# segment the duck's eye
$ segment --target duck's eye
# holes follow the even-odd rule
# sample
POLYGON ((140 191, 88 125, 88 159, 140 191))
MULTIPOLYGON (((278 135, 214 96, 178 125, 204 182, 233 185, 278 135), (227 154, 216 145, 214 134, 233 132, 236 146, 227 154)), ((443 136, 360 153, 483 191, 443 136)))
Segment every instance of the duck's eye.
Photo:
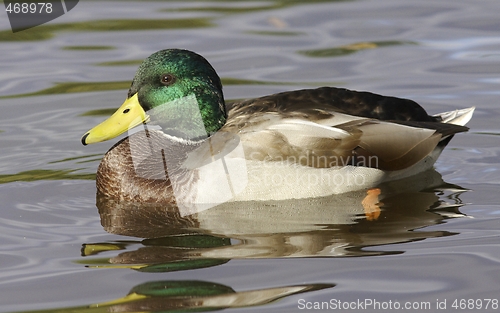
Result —
POLYGON ((170 74, 165 74, 161 75, 161 83, 166 86, 168 86, 174 83, 175 79, 176 78, 172 75, 170 74))
POLYGON ((125 114, 129 112, 131 110, 128 108, 124 110, 123 113, 125 114))

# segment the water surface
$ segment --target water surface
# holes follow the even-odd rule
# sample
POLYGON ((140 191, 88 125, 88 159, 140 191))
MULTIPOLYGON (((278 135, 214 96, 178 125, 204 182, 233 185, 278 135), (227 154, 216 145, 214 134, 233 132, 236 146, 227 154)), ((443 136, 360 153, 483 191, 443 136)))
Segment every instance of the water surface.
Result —
MULTIPOLYGON (((500 299, 499 201, 500 169, 499 129, 500 39, 499 2, 485 0, 472 5, 465 1, 431 1, 407 2, 384 0, 376 1, 181 1, 81 1, 71 12, 50 23, 12 35, 7 19, 0 20, 0 65, 0 150, 0 312, 39 310, 85 312, 174 310, 179 307, 216 310, 235 307, 238 312, 295 312, 306 302, 338 300, 345 302, 369 299, 432 307, 427 312, 436 311, 438 302, 446 301, 449 312, 455 299, 500 299), (281 91, 329 85, 410 98, 422 104, 430 114, 473 106, 477 107, 469 132, 455 136, 430 173, 400 183, 383 185, 382 210, 379 216, 368 215, 359 204, 365 195, 357 193, 305 201, 286 201, 279 203, 231 205, 184 218, 173 209, 117 207, 96 198, 95 173, 100 160, 111 142, 83 147, 79 137, 121 104, 138 64, 154 51, 175 47, 197 51, 210 61, 223 79, 225 97, 230 100, 259 96, 281 91)), ((479 311, 495 311, 491 304, 479 311)))

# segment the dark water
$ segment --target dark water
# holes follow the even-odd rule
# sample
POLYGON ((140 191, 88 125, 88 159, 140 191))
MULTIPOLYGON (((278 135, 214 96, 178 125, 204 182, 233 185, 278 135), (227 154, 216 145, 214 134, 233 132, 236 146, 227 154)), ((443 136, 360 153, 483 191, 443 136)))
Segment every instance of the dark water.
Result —
POLYGON ((81 1, 71 12, 50 23, 14 35, 6 18, 0 20, 0 149, 0 311, 123 312, 237 308, 238 312, 296 312, 322 301, 334 305, 357 303, 350 311, 386 311, 398 305, 431 311, 498 311, 500 271, 499 136, 500 30, 499 1, 426 1, 295 1, 239 2, 81 1), (358 193, 306 201, 285 201, 278 203, 229 205, 188 217, 180 217, 174 209, 114 207, 103 201, 96 204, 95 173, 100 159, 112 143, 82 146, 79 137, 121 104, 139 62, 154 51, 173 47, 186 48, 204 55, 222 76, 227 100, 254 97, 286 90, 329 85, 410 98, 422 104, 432 114, 457 108, 477 107, 469 132, 455 136, 436 164, 436 171, 396 184, 383 186, 381 216, 366 216, 359 204, 365 195, 358 193))

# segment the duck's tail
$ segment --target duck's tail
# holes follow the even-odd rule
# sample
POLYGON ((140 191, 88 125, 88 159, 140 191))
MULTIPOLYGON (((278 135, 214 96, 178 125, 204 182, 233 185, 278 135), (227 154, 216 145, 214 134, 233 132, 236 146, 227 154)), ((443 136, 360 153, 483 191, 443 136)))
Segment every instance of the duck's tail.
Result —
POLYGON ((451 111, 440 113, 433 116, 436 117, 441 118, 443 124, 444 123, 465 126, 470 120, 471 119, 475 109, 475 107, 472 107, 464 109, 459 109, 451 111))
MULTIPOLYGON (((435 115, 433 116, 441 119, 441 123, 462 126, 463 128, 467 128, 465 126, 471 119, 474 113, 475 107, 469 107, 471 108, 460 109, 444 112, 435 115)), ((450 134, 444 134, 437 147, 437 149, 442 151, 450 141, 453 137, 454 133, 450 134)))
POLYGON ((392 122, 408 126, 420 128, 433 129, 441 135, 440 146, 444 147, 451 139, 454 134, 467 131, 470 129, 464 125, 469 122, 474 112, 475 107, 469 107, 471 108, 461 109, 440 113, 432 116, 437 120, 432 122, 426 121, 392 121, 392 122))

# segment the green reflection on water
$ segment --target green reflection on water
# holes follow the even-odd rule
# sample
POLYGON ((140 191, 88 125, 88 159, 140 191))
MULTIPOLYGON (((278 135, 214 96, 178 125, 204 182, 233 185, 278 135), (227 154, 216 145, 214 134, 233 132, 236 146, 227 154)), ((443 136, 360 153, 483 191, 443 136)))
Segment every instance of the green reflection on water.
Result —
POLYGON ((299 32, 280 31, 248 31, 247 34, 251 34, 267 36, 298 36, 304 34, 299 32))
MULTIPOLYGON (((231 0, 213 1, 216 2, 223 2, 224 4, 220 6, 208 5, 210 6, 202 6, 182 8, 170 9, 165 9, 161 11, 168 12, 197 12, 199 11, 226 14, 235 14, 264 11, 268 11, 278 9, 280 9, 297 5, 302 5, 306 3, 302 0, 292 0, 272 1, 268 1, 269 5, 249 6, 243 6, 240 4, 247 1, 240 1, 236 2, 231 0), (238 6, 228 6, 227 3, 238 3, 238 6)), ((342 2, 353 1, 351 0, 312 0, 307 2, 307 4, 320 3, 342 2)), ((195 1, 198 3, 201 1, 195 1)))
POLYGON ((164 9, 160 11, 164 12, 199 12, 199 11, 216 13, 231 14, 245 13, 262 11, 274 9, 279 7, 276 3, 268 5, 262 6, 239 6, 235 7, 221 6, 208 6, 204 7, 200 6, 196 7, 181 8, 169 9, 164 9))
POLYGON ((97 63, 94 65, 101 66, 128 66, 135 65, 137 66, 141 64, 143 60, 142 59, 138 59, 136 60, 129 60, 117 61, 113 61, 97 63))
POLYGON ((289 83, 271 81, 263 81, 246 79, 230 78, 221 78, 222 84, 227 86, 232 85, 284 85, 289 83))
MULTIPOLYGON (((70 82, 56 83, 55 86, 34 92, 14 95, 0 96, 0 99, 11 98, 15 98, 35 96, 86 92, 106 91, 119 90, 128 90, 132 80, 127 80, 125 81, 97 82, 70 82)), ((303 85, 318 86, 329 85, 332 83, 318 82, 313 83, 307 82, 286 82, 266 81, 232 78, 221 78, 223 85, 227 86, 234 85, 303 85)), ((95 110, 83 114, 85 115, 103 115, 95 110)))
POLYGON ((43 180, 76 180, 74 179, 83 180, 95 180, 95 174, 82 174, 72 173, 78 170, 45 170, 42 169, 38 170, 33 170, 25 171, 14 174, 8 174, 0 175, 0 184, 5 183, 9 183, 17 181, 22 181, 27 182, 43 180))
POLYGON ((500 133, 494 132, 468 132, 471 134, 486 135, 496 136, 500 136, 500 133))
POLYGON ((78 163, 86 163, 95 161, 96 159, 92 159, 90 160, 87 158, 92 157, 99 157, 97 160, 100 160, 102 156, 101 154, 90 154, 92 155, 87 155, 75 157, 67 158, 50 162, 49 163, 49 164, 60 163, 69 161, 73 161, 82 159, 86 159, 85 160, 77 162, 78 163))
POLYGON ((80 114, 80 116, 108 116, 113 114, 116 110, 116 108, 109 108, 105 109, 101 109, 91 110, 84 113, 80 114))
POLYGON ((213 25, 209 18, 187 18, 183 19, 129 19, 107 20, 99 20, 86 22, 55 24, 49 23, 25 30, 14 34, 11 30, 6 30, 0 31, 0 41, 27 41, 46 40, 52 38, 55 32, 64 31, 125 31, 144 30, 167 29, 184 29, 197 28, 212 27, 213 25))
POLYGON ((251 80, 247 79, 229 78, 221 78, 222 83, 224 86, 239 85, 258 85, 281 86, 309 86, 313 87, 330 86, 343 84, 339 82, 285 82, 269 81, 251 80))
POLYGON ((358 51, 377 48, 390 46, 405 45, 416 44, 415 42, 405 41, 377 41, 375 42, 363 42, 355 43, 343 46, 322 49, 306 50, 299 51, 300 54, 311 57, 331 57, 342 56, 354 53, 358 51))
POLYGON ((87 92, 106 91, 126 89, 130 88, 131 80, 125 81, 103 82, 72 82, 56 83, 55 86, 38 91, 30 93, 2 96, 0 98, 15 98, 32 96, 47 95, 59 94, 74 93, 87 92))
POLYGON ((111 50, 115 49, 115 47, 109 46, 67 46, 63 47, 63 50, 78 50, 82 51, 93 50, 111 50))

